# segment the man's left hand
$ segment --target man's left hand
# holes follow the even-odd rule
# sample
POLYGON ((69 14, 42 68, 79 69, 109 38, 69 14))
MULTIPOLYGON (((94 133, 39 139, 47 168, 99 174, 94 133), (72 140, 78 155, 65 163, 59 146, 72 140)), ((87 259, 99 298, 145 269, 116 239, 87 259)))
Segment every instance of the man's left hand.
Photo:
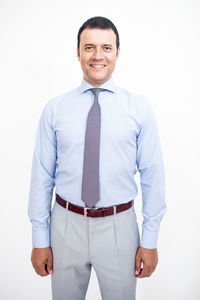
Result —
POLYGON ((158 257, 157 248, 153 249, 149 249, 139 246, 137 250, 136 256, 135 259, 135 275, 137 278, 150 277, 151 275, 154 271, 157 265, 158 261, 158 257), (141 264, 143 264, 143 269, 141 265, 141 264))

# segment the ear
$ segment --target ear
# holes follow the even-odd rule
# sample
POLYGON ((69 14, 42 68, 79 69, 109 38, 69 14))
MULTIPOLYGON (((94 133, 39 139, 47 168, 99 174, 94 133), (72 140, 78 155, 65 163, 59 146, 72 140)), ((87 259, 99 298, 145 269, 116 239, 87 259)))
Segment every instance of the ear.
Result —
POLYGON ((120 47, 119 46, 117 53, 116 58, 117 56, 117 60, 118 59, 120 51, 120 47))
POLYGON ((77 57, 80 62, 80 60, 79 49, 77 47, 77 57))

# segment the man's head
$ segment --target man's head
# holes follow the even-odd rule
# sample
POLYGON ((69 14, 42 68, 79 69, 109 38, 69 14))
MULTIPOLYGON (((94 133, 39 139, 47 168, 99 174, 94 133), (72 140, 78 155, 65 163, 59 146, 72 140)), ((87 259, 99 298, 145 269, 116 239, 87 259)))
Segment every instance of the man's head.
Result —
POLYGON ((96 87, 100 86, 110 78, 114 70, 117 59, 120 51, 119 44, 119 35, 117 30, 115 26, 111 21, 106 18, 102 17, 94 17, 89 19, 83 24, 79 30, 78 34, 77 55, 79 61, 80 61, 84 76, 84 79, 91 84, 96 87))

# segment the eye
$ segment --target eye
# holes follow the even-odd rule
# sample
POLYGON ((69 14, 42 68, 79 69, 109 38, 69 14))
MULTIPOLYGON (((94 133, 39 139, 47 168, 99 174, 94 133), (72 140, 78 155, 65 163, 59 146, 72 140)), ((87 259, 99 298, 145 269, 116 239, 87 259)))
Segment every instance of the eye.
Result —
POLYGON ((113 49, 112 48, 108 46, 103 47, 108 51, 113 49))
POLYGON ((93 49, 92 48, 91 46, 88 46, 84 49, 89 50, 93 49))

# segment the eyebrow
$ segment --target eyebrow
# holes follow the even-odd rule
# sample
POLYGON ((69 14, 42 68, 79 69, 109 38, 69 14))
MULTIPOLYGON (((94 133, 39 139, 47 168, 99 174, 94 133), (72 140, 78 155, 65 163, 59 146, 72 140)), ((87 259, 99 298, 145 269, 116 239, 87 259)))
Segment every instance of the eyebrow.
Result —
MULTIPOLYGON (((93 44, 85 44, 84 47, 89 46, 96 46, 93 44)), ((103 46, 108 46, 112 47, 112 44, 103 44, 103 46)))

